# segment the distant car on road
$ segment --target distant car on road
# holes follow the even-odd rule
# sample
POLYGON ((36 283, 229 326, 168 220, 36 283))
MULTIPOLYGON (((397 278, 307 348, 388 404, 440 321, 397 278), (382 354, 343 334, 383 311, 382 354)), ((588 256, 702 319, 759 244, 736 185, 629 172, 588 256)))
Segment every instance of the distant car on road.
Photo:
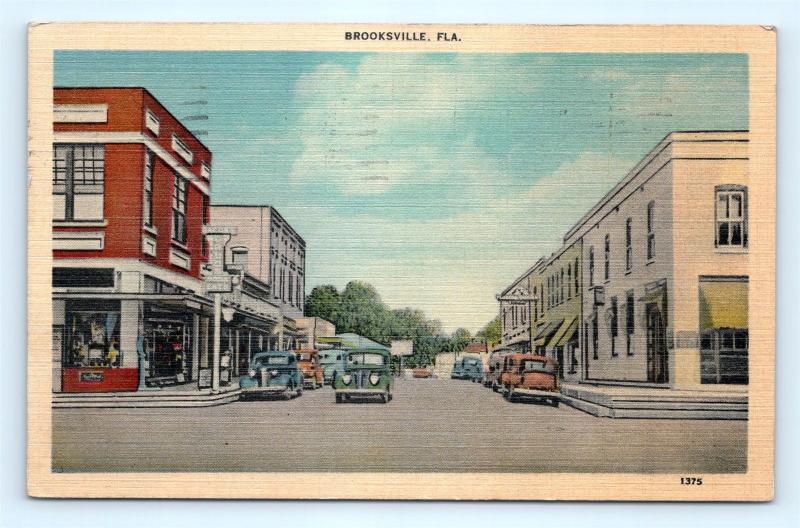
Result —
POLYGON ((347 351, 340 349, 328 349, 320 352, 320 362, 323 372, 323 382, 326 384, 332 384, 333 379, 345 371, 347 362, 347 351))
POLYGON ((487 368, 484 374, 483 381, 484 386, 488 387, 492 387, 493 391, 498 392, 501 386, 499 380, 500 374, 502 373, 504 357, 513 352, 509 349, 505 348, 499 348, 492 352, 490 356, 489 356, 487 368))
POLYGON ((412 370, 412 376, 415 378, 432 378, 433 376, 432 370, 427 368, 419 367, 412 370))
POLYGON ((349 400, 353 397, 364 397, 379 396, 383 404, 392 400, 392 391, 393 379, 390 366, 391 362, 390 354, 387 350, 363 348, 350 351, 346 355, 346 367, 342 375, 337 375, 333 382, 336 403, 341 403, 345 400, 349 400))
POLYGON ((298 364, 303 376, 303 384, 304 388, 308 388, 315 389, 323 386, 323 370, 320 361, 319 355, 317 349, 299 349, 294 351, 297 358, 298 364))
POLYGON ((471 356, 467 356, 460 359, 455 362, 451 374, 451 379, 456 379, 469 380, 475 382, 479 382, 483 381, 483 365, 481 360, 479 357, 471 356))
POLYGON ((509 354, 504 359, 504 365, 500 380, 504 390, 504 397, 510 401, 522 399, 547 401, 552 405, 557 407, 559 403, 558 364, 554 359, 532 354, 509 354))
POLYGON ((287 398, 302 396, 303 389, 303 377, 294 353, 286 351, 277 351, 273 352, 261 352, 254 355, 251 361, 248 375, 240 377, 239 382, 243 398, 253 396, 282 395, 287 398))

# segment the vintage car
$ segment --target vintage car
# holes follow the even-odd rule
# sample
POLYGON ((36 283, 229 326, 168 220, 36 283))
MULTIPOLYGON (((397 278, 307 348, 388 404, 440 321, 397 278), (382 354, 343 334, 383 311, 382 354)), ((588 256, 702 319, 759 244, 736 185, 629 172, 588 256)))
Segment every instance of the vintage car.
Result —
POLYGON ((254 396, 280 395, 286 398, 301 396, 303 391, 303 377, 294 353, 287 351, 257 352, 251 360, 248 375, 240 377, 239 382, 243 398, 254 396))
POLYGON ((475 382, 481 382, 483 379, 483 367, 481 359, 479 357, 471 356, 467 356, 460 359, 455 362, 451 374, 451 379, 458 379, 469 380, 475 382))
POLYGON ((303 376, 303 384, 304 388, 316 389, 323 386, 323 370, 320 361, 318 350, 314 349, 298 349, 293 351, 296 356, 298 364, 303 376))
POLYGON ((505 355, 506 356, 511 353, 511 350, 505 348, 497 349, 491 353, 486 370, 484 374, 483 381, 484 386, 492 388, 494 392, 499 392, 501 386, 499 382, 499 378, 502 373, 505 355))
POLYGON ((333 379, 345 371, 347 360, 347 351, 342 349, 329 349, 320 351, 320 362, 323 372, 323 382, 326 384, 332 384, 333 379))
POLYGON ((412 374, 413 378, 432 378, 433 376, 432 370, 427 368, 421 367, 412 369, 412 374))
POLYGON ((346 368, 341 374, 336 376, 333 382, 336 403, 356 397, 379 396, 383 404, 392 400, 392 388, 393 382, 390 368, 391 358, 389 351, 378 349, 362 348, 349 351, 346 355, 346 368))
POLYGON ((532 354, 509 354, 504 359, 504 364, 500 379, 504 392, 504 397, 510 401, 525 399, 531 399, 549 402, 552 406, 558 406, 560 397, 558 379, 558 363, 551 358, 532 354))

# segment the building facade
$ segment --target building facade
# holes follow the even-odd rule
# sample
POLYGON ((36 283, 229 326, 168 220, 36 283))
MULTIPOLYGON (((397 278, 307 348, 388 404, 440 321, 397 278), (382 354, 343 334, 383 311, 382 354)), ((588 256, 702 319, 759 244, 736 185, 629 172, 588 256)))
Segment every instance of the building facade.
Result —
POLYGON ((680 388, 694 388, 712 385, 744 385, 748 383, 748 132, 731 132, 676 132, 667 136, 610 191, 566 234, 565 240, 582 239, 584 288, 582 314, 583 379, 587 381, 642 384, 680 388))
POLYGON ((139 386, 162 379, 180 383, 191 380, 207 355, 209 303, 203 296, 201 269, 208 257, 201 226, 208 221, 212 153, 144 88, 55 88, 54 93, 53 199, 53 390, 70 392, 135 390, 139 386))
POLYGON ((331 322, 319 317, 300 317, 295 319, 296 326, 302 337, 300 338, 299 348, 310 348, 319 349, 318 342, 318 338, 334 337, 336 334, 336 326, 331 322))
POLYGON ((271 301, 279 307, 283 314, 293 319, 303 316, 305 297, 305 242, 273 207, 214 204, 211 208, 215 222, 236 228, 238 232, 231 241, 231 247, 243 246, 249 249, 248 266, 248 273, 267 285, 270 289, 271 301))
POLYGON ((560 378, 575 381, 580 380, 581 357, 579 343, 579 328, 581 317, 583 288, 581 276, 582 260, 582 241, 578 239, 570 244, 563 246, 546 260, 533 278, 534 284, 533 292, 536 299, 533 304, 538 310, 532 314, 533 349, 537 354, 551 357, 558 362, 560 378))
POLYGON ((526 353, 532 351, 532 317, 539 313, 541 305, 541 288, 540 273, 546 262, 545 259, 540 259, 537 263, 520 276, 496 297, 499 303, 500 309, 501 338, 498 348, 503 348, 522 353, 526 353))

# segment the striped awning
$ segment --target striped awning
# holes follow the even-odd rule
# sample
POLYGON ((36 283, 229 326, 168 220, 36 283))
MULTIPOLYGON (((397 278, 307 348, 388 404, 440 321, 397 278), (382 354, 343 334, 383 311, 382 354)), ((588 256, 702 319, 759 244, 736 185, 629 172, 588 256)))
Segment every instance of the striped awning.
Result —
POLYGON ((539 332, 534 340, 534 346, 543 346, 550 340, 553 335, 562 325, 565 320, 562 319, 558 321, 552 321, 544 326, 540 332, 539 332))
POLYGON ((578 323, 577 318, 573 318, 567 323, 562 325, 558 331, 554 335, 550 341, 548 347, 557 347, 566 345, 569 342, 577 339, 577 331, 578 323))

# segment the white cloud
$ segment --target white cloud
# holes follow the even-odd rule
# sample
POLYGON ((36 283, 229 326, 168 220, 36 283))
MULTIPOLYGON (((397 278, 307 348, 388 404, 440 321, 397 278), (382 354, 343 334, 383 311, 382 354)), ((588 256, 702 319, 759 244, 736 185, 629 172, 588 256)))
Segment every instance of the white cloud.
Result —
POLYGON ((462 325, 475 332, 498 312, 494 296, 541 257, 557 249, 565 232, 617 182, 623 178, 634 161, 617 159, 600 152, 585 152, 575 160, 563 164, 528 188, 499 202, 487 202, 485 208, 469 210, 443 220, 417 220, 397 221, 366 215, 337 215, 332 212, 320 215, 330 220, 307 239, 309 250, 308 280, 310 285, 328 283, 344 286, 349 280, 362 279, 372 283, 391 307, 413 306, 423 309, 431 317, 439 319, 448 332, 462 325))

